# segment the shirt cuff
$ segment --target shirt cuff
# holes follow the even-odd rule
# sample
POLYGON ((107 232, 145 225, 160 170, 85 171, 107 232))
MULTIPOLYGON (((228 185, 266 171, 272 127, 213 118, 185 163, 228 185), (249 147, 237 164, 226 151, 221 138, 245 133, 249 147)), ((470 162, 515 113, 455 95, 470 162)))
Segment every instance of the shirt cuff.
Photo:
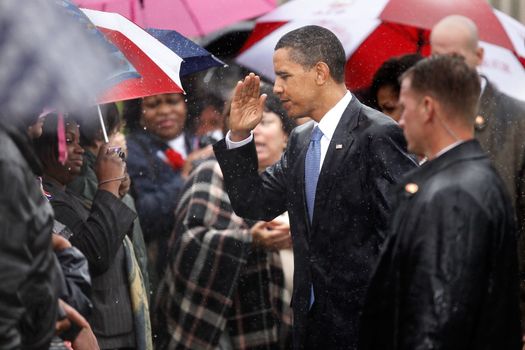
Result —
POLYGON ((253 133, 254 132, 250 131, 250 136, 247 138, 243 140, 236 142, 235 142, 230 139, 230 135, 231 131, 228 131, 228 132, 225 138, 226 144, 228 149, 233 149, 241 147, 249 143, 253 140, 253 133))

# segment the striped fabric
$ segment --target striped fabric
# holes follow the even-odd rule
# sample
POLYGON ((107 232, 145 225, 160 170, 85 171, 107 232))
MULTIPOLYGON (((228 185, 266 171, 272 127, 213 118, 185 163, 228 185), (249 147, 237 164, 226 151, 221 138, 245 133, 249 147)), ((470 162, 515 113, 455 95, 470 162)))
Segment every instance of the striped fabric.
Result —
POLYGON ((176 211, 176 222, 170 245, 170 261, 165 275, 159 287, 157 306, 158 324, 168 332, 158 344, 159 348, 180 349, 216 349, 225 329, 231 341, 233 349, 278 349, 285 348, 291 323, 290 297, 284 286, 284 280, 279 253, 253 249, 249 229, 250 224, 234 214, 223 186, 223 179, 217 161, 209 160, 200 165, 186 185, 176 211))

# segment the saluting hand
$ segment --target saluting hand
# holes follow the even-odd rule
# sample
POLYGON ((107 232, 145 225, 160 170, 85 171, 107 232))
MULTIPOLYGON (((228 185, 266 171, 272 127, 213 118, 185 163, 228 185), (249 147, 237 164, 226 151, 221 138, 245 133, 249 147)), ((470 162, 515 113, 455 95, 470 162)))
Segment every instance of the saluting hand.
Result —
POLYGON ((235 88, 231 106, 229 122, 231 132, 230 137, 232 141, 240 141, 246 139, 249 135, 250 131, 254 129, 261 120, 266 98, 266 94, 260 95, 260 77, 251 72, 243 81, 239 81, 235 88))

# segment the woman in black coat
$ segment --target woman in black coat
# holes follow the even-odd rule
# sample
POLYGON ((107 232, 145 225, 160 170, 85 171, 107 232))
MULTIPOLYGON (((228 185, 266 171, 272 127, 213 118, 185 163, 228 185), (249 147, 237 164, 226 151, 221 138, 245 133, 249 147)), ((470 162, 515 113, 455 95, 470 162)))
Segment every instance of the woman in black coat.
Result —
POLYGON ((138 334, 150 334, 135 322, 129 283, 128 278, 129 260, 124 244, 126 233, 130 230, 136 214, 119 199, 119 188, 124 177, 124 161, 114 152, 109 151, 107 145, 103 145, 97 159, 96 170, 99 181, 99 186, 91 207, 87 208, 78 196, 66 189, 66 185, 72 181, 81 171, 84 150, 79 146, 79 132, 77 122, 65 118, 65 130, 67 159, 63 165, 58 161, 57 116, 51 115, 46 118, 43 128, 43 135, 35 141, 37 151, 44 168, 43 185, 55 213, 56 219, 69 228, 72 233, 69 239, 86 257, 89 263, 92 282, 93 315, 90 320, 101 349, 108 348, 143 348, 138 334))

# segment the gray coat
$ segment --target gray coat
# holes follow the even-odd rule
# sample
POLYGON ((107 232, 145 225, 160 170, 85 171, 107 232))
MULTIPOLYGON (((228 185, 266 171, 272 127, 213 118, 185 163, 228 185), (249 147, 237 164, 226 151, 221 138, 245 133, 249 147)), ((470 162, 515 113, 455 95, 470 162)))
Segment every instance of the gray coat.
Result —
POLYGON ((518 244, 519 250, 521 281, 521 299, 522 320, 525 320, 525 280, 524 276, 525 270, 525 242, 524 238, 525 228, 525 103, 502 93, 488 81, 480 100, 479 116, 476 121, 475 135, 505 183, 505 186, 511 197, 512 203, 515 209, 518 222, 518 229, 521 234, 518 244))

